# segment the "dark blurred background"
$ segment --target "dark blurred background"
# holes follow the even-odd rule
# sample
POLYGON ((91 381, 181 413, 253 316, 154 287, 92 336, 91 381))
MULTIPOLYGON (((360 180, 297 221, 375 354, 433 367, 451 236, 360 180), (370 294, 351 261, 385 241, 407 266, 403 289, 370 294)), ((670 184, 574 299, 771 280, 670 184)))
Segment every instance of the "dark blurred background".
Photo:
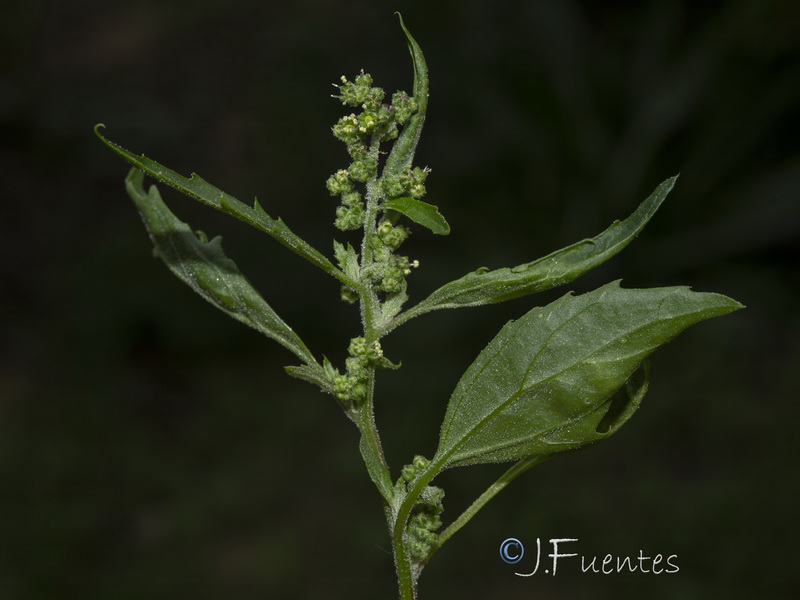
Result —
MULTIPOLYGON (((797 433, 800 391, 799 253, 800 249, 800 4, 777 0, 594 2, 572 0, 421 2, 195 0, 191 2, 22 0, 0 7, 0 474, 0 597, 8 600, 396 598, 392 559, 380 505, 358 455, 356 431, 329 398, 282 372, 292 355, 204 303, 151 256, 151 245, 121 184, 128 166, 97 141, 90 127, 102 121, 110 138, 186 174, 194 171, 244 201, 254 197, 325 253, 330 253, 334 202, 323 187, 326 176, 347 164, 345 149, 328 132, 343 110, 331 97, 331 83, 364 67, 389 91, 411 88, 411 62, 393 11, 400 9, 430 62, 431 104, 416 163, 433 169, 427 190, 454 229, 448 239, 417 230, 404 248, 423 265, 410 279, 412 302, 470 269, 520 264, 599 231, 632 211, 662 179, 681 172, 676 188, 644 233, 621 255, 568 288, 581 293, 618 277, 629 287, 685 284, 731 295, 748 309, 697 326, 654 355, 650 394, 634 421, 603 445, 541 465, 514 483, 444 547, 422 575, 421 598, 784 598, 792 596, 797 538, 797 433), (518 536, 533 553, 536 538, 573 537, 582 555, 677 554, 678 574, 581 575, 577 563, 563 562, 556 577, 519 578, 497 556, 501 540, 518 536)), ((449 393, 466 367, 505 321, 565 293, 563 289, 501 305, 421 316, 385 341, 387 355, 405 366, 380 375, 377 416, 389 459, 396 470, 416 453, 432 454, 449 393)), ((339 302, 336 283, 261 233, 165 189, 164 198, 183 220, 225 240, 226 251, 315 352, 342 364, 347 339, 360 331, 356 310, 339 302)), ((506 466, 493 465, 446 472, 446 520, 457 516, 506 466)))

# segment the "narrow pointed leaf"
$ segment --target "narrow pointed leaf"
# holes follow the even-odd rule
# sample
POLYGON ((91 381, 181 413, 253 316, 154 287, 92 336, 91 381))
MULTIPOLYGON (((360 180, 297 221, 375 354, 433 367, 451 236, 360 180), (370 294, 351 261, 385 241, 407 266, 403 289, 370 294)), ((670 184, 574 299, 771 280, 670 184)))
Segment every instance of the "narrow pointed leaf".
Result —
POLYGON ((291 376, 296 378, 313 384, 317 386, 324 392, 334 395, 334 390, 332 382, 332 378, 328 376, 323 368, 317 364, 311 365, 289 366, 284 367, 286 373, 291 376))
POLYGON ((417 104, 417 110, 408 120, 403 127, 402 131, 394 143, 383 170, 383 175, 396 175, 411 167, 413 159, 425 119, 429 90, 427 65, 421 49, 406 27, 401 16, 398 12, 401 27, 406 37, 413 63, 414 71, 413 97, 417 104))
POLYGON ((383 205, 385 209, 393 210, 401 213, 416 223, 421 225, 431 230, 434 234, 443 235, 448 235, 450 232, 450 226, 442 215, 438 212, 438 208, 434 205, 408 197, 404 197, 386 201, 383 205))
POLYGON ((657 348, 694 323, 737 310, 741 305, 723 295, 693 292, 687 287, 643 289, 624 289, 614 282, 580 296, 567 295, 545 307, 533 309, 520 319, 507 324, 481 353, 459 382, 450 400, 441 431, 439 447, 433 461, 437 469, 479 463, 502 461, 571 450, 606 437, 614 432, 633 414, 646 389, 646 371, 632 378, 644 359, 657 348))
POLYGON ((355 285, 345 274, 338 269, 322 254, 290 230, 288 226, 280 219, 272 219, 257 202, 251 207, 205 181, 198 175, 193 173, 189 178, 183 176, 142 155, 136 155, 104 137, 100 132, 103 125, 99 124, 95 126, 95 134, 111 149, 131 164, 157 180, 206 205, 233 216, 266 233, 285 246, 349 286, 355 285))
POLYGON ((448 283, 436 290, 427 298, 407 311, 401 318, 407 320, 420 314, 439 309, 475 306, 499 302, 550 289, 570 282, 614 256, 632 241, 644 227, 659 207, 675 183, 676 176, 660 184, 652 194, 624 221, 617 221, 596 237, 583 240, 532 262, 515 267, 490 270, 483 268, 448 283))
POLYGON ((222 249, 220 236, 208 241, 198 238, 186 224, 177 219, 163 202, 157 188, 153 185, 146 193, 143 187, 144 174, 139 169, 133 168, 126 179, 126 188, 140 213, 158 254, 173 273, 209 302, 229 315, 275 340, 310 365, 318 366, 312 354, 297 335, 274 311, 243 276, 233 261, 227 258, 222 249))

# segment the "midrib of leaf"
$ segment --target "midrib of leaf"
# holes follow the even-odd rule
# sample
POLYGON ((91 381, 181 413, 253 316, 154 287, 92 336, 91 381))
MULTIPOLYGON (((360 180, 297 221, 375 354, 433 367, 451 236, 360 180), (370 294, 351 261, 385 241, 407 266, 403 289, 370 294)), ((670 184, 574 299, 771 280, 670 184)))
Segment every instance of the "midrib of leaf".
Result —
MULTIPOLYGON (((601 352, 624 337, 632 335, 657 323, 661 324, 676 320, 691 313, 684 312, 669 319, 656 319, 633 329, 628 330, 598 347, 589 354, 578 359, 559 371, 528 386, 524 387, 528 374, 533 369, 541 354, 557 331, 592 307, 602 303, 596 300, 567 319, 552 331, 541 348, 536 354, 527 370, 520 389, 497 407, 481 418, 475 426, 467 430, 460 441, 444 454, 442 458, 436 461, 436 465, 440 468, 447 463, 449 458, 454 454, 498 414, 502 412, 522 395, 535 387, 545 384, 577 366, 578 364, 589 361, 591 357, 601 352)), ((585 410, 567 422, 563 422, 558 426, 538 432, 536 436, 541 437, 563 428, 597 409, 599 405, 591 405, 585 410)), ((458 407, 454 407, 454 413, 460 406, 477 379, 477 375, 470 384, 470 388, 459 398, 458 407)), ((479 374, 483 372, 502 351, 502 348, 483 366, 479 374)), ((514 446, 524 442, 515 443, 498 446, 497 450, 514 446)), ((661 305, 670 296, 665 296, 659 304, 658 313, 660 315, 661 305)), ((510 338, 508 344, 520 335, 521 331, 516 333, 510 338)), ((446 438, 452 428, 452 424, 443 438, 446 438)), ((627 355, 626 359, 636 355, 627 355)), ((471 456, 480 455, 476 453, 471 456)), ((640 354, 645 355, 646 351, 640 354)))

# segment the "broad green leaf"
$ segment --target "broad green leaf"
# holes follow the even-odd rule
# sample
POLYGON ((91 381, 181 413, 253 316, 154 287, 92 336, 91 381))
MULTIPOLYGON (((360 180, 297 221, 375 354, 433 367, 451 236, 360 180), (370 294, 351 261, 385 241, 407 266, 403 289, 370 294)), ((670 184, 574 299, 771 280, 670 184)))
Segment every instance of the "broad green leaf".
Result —
POLYGON ((126 180, 126 188, 141 215, 158 255, 173 273, 209 302, 224 312, 278 342, 308 364, 321 370, 312 354, 297 335, 274 311, 242 275, 233 261, 227 258, 222 249, 220 236, 206 242, 204 235, 199 239, 186 224, 177 219, 163 202, 157 188, 153 185, 146 193, 143 187, 144 173, 136 168, 132 168, 126 180))
POLYGON ((404 321, 432 310, 483 305, 507 300, 553 288, 570 282, 614 256, 635 238, 657 210, 673 186, 677 177, 673 177, 660 184, 652 194, 624 221, 617 221, 596 237, 583 240, 532 262, 515 267, 490 270, 483 268, 448 283, 433 292, 429 297, 410 309, 400 317, 404 321))
POLYGON ((434 234, 443 235, 448 235, 450 232, 450 226, 444 218, 438 211, 437 206, 409 197, 405 197, 385 201, 383 205, 385 209, 393 210, 401 213, 413 221, 431 230, 434 234))
POLYGON ((136 155, 104 137, 99 131, 105 125, 99 124, 95 126, 95 134, 111 149, 135 167, 142 170, 156 180, 165 183, 184 194, 209 206, 233 216, 266 233, 296 253, 351 287, 355 285, 343 272, 338 269, 322 254, 290 230, 288 226, 280 219, 272 219, 255 200, 252 208, 205 181, 198 175, 194 173, 188 178, 184 177, 177 173, 142 155, 136 155))
POLYGON ((630 382, 630 389, 621 389, 649 354, 694 323, 737 310, 742 305, 722 295, 692 292, 688 287, 641 289, 624 289, 614 282, 578 297, 568 294, 546 307, 533 309, 520 319, 507 324, 480 354, 459 382, 451 398, 441 430, 439 447, 433 461, 438 469, 463 465, 510 460, 571 450, 606 437, 618 429, 635 410, 646 389, 646 382, 636 378, 630 382))
POLYGON ((425 119, 429 90, 427 65, 421 49, 406 27, 400 13, 396 13, 399 18, 401 27, 406 37, 413 63, 414 71, 413 97, 417 104, 418 109, 404 125, 402 131, 395 142, 385 164, 383 171, 384 176, 398 174, 411 167, 413 159, 425 119))

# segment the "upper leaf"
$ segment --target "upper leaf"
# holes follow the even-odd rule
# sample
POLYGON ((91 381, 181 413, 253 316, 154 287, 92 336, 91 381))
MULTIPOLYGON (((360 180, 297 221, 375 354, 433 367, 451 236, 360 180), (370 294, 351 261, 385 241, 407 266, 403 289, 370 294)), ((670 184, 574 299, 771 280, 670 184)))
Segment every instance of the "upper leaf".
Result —
POLYGON ((383 205, 385 209, 394 210, 404 215, 413 221, 431 230, 434 234, 443 235, 448 235, 450 231, 450 226, 442 215, 438 212, 438 208, 434 205, 409 197, 404 197, 385 201, 383 205))
POLYGON ((243 276, 233 261, 227 258, 222 250, 220 237, 207 241, 198 238, 186 224, 177 219, 163 202, 157 188, 152 185, 147 193, 143 187, 144 174, 139 169, 133 168, 126 179, 126 188, 140 213, 158 254, 173 273, 209 302, 229 315, 275 340, 316 370, 322 371, 312 354, 297 335, 274 311, 243 276))
POLYGON ((400 316, 404 320, 434 310, 487 304, 499 302, 542 291, 570 282, 614 256, 635 238, 657 210, 675 183, 677 176, 664 181, 625 221, 617 221, 596 237, 583 240, 532 262, 515 267, 490 270, 483 268, 448 283, 436 290, 427 298, 400 316))
POLYGON ((398 12, 401 27, 406 37, 413 63, 414 71, 413 97, 417 104, 417 110, 406 122, 401 133, 395 142, 385 164, 383 171, 384 176, 400 174, 411 166, 418 142, 420 138, 425 118, 428 100, 429 89, 427 64, 421 49, 406 27, 401 16, 398 12))
POLYGON ((343 272, 338 269, 322 254, 290 230, 281 219, 272 219, 255 200, 253 208, 248 206, 230 195, 210 184, 194 173, 188 179, 177 173, 142 155, 136 155, 104 137, 100 132, 103 125, 99 124, 95 126, 95 134, 111 149, 137 168, 142 170, 155 179, 176 189, 182 193, 211 207, 231 215, 266 233, 299 255, 313 263, 349 286, 356 285, 343 272))
POLYGON ((574 449, 610 435, 633 413, 646 388, 646 383, 637 383, 615 395, 637 369, 646 356, 694 323, 741 308, 740 304, 722 295, 692 292, 688 287, 641 289, 624 289, 614 282, 578 297, 568 294, 544 308, 534 308, 519 320, 508 323, 480 354, 459 382, 451 398, 441 430, 439 448, 433 460, 437 470, 454 466, 509 460, 574 449))

